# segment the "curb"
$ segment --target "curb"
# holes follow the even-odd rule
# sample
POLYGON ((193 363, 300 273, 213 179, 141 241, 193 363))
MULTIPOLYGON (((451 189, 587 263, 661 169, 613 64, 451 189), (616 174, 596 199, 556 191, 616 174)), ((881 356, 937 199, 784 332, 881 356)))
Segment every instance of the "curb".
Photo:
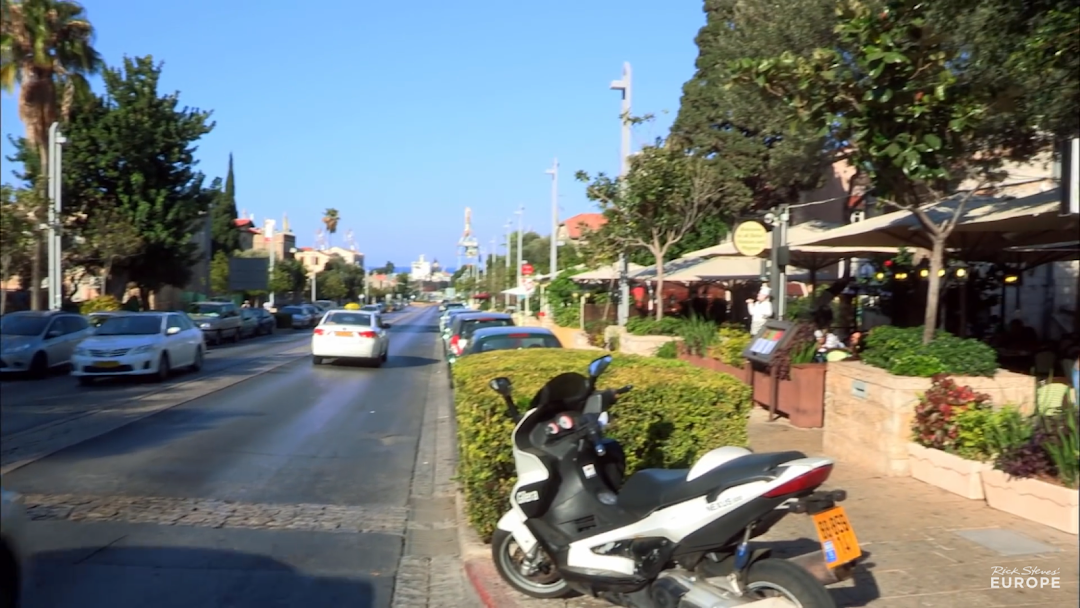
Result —
POLYGON ((459 552, 466 580, 466 590, 471 592, 476 605, 485 608, 517 608, 522 596, 503 583, 491 560, 489 547, 482 542, 466 520, 464 513, 464 498, 459 490, 455 497, 459 545, 459 552))

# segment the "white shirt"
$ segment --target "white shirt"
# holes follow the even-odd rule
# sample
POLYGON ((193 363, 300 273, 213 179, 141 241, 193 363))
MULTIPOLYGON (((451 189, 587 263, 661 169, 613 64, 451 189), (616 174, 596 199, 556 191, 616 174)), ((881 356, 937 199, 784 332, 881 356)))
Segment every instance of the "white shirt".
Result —
POLYGON ((826 333, 821 330, 815 330, 814 335, 817 340, 821 340, 824 336, 824 344, 819 348, 819 352, 824 352, 835 349, 842 348, 843 346, 837 335, 830 331, 826 333))
POLYGON ((771 300, 765 300, 763 301, 756 301, 748 305, 748 311, 753 319, 765 319, 771 317, 773 314, 773 308, 771 300))

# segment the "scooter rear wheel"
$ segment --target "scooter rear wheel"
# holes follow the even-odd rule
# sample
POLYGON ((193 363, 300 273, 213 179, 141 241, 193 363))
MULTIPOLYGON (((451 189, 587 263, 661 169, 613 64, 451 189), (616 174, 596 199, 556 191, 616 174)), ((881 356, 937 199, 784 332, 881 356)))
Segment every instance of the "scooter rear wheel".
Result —
POLYGON ((577 595, 561 577, 548 557, 544 555, 539 566, 539 572, 529 577, 521 572, 521 565, 526 555, 508 531, 496 530, 492 538, 492 556, 494 564, 502 579, 519 592, 534 598, 549 599, 567 598, 577 595))
POLYGON ((746 577, 746 599, 762 600, 774 597, 785 598, 800 608, 838 608, 829 592, 814 576, 797 564, 781 559, 765 559, 751 564, 746 577))

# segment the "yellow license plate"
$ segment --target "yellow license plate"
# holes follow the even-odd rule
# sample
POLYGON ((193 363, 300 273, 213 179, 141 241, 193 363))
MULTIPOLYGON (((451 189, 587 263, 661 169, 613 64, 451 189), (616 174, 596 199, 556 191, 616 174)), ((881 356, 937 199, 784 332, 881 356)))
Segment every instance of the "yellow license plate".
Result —
POLYGON ((829 568, 835 568, 853 561, 863 554, 845 511, 842 507, 837 506, 812 516, 818 533, 826 563, 829 568))
POLYGON ((94 364, 95 367, 104 368, 114 368, 119 367, 120 363, 116 361, 99 361, 94 364))
POLYGON ((353 335, 352 332, 344 331, 338 331, 334 334, 339 337, 350 337, 353 335))

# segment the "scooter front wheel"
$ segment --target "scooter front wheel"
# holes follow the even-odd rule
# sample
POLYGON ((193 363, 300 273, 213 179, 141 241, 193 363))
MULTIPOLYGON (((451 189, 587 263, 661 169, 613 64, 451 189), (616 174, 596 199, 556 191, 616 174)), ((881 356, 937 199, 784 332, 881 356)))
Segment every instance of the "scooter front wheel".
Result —
POLYGON ((496 530, 492 538, 492 556, 495 567, 504 581, 519 592, 534 598, 547 599, 567 598, 576 594, 562 578, 548 556, 542 553, 535 574, 527 575, 522 572, 522 565, 526 558, 526 554, 508 531, 496 530))
POLYGON ((745 596, 749 599, 758 600, 772 598, 785 598, 797 608, 838 608, 828 591, 813 575, 797 564, 781 559, 765 559, 751 564, 746 576, 746 591, 745 596))

